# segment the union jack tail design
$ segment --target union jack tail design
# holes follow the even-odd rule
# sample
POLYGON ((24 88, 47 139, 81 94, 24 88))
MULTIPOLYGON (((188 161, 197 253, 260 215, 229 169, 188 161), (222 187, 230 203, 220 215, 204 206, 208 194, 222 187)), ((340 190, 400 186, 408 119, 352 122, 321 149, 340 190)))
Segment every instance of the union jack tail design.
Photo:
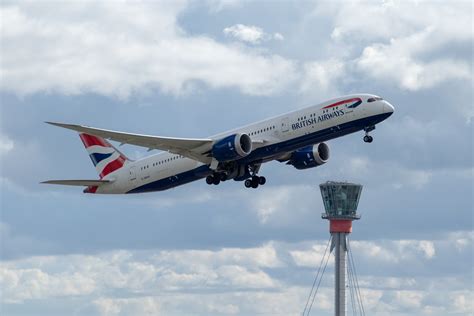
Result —
POLYGON ((129 159, 114 147, 106 140, 100 137, 94 136, 89 134, 81 133, 79 135, 101 179, 113 172, 123 167, 129 160, 129 159))

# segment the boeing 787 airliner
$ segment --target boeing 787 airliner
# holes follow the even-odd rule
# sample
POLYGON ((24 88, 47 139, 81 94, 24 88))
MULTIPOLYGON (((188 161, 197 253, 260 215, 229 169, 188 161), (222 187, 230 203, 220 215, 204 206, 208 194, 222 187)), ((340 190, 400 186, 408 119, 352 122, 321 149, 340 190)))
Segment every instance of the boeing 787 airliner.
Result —
POLYGON ((50 180, 42 183, 79 186, 85 186, 84 193, 116 194, 149 192, 165 190, 200 179, 205 178, 207 183, 216 185, 227 180, 244 181, 246 188, 255 188, 266 183, 266 178, 258 175, 260 168, 263 163, 275 160, 291 165, 297 169, 306 169, 320 166, 329 160, 329 147, 325 142, 335 138, 359 131, 365 131, 364 141, 370 143, 374 140, 368 133, 375 129, 375 125, 385 120, 393 113, 394 109, 392 105, 378 96, 367 94, 356 94, 333 99, 313 106, 294 111, 206 138, 176 138, 127 133, 78 125, 48 122, 50 124, 77 131, 101 179, 87 180, 50 180), (156 149, 164 151, 135 161, 131 160, 109 143, 106 139, 147 148, 151 150, 156 149))

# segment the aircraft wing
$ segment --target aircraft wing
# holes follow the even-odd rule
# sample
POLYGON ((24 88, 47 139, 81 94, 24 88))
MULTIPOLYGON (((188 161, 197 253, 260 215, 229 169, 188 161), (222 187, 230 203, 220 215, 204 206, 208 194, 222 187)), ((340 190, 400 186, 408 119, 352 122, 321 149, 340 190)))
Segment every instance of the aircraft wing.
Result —
POLYGON ((213 141, 212 139, 173 138, 169 137, 154 136, 150 135, 134 134, 102 129, 95 128, 79 125, 50 122, 45 122, 49 124, 97 136, 107 139, 119 142, 123 144, 130 144, 148 148, 149 150, 156 149, 166 151, 184 156, 207 164, 212 162, 212 158, 205 154, 212 149, 213 141))
POLYGON ((42 182, 40 183, 44 184, 54 184, 61 185, 80 186, 99 186, 103 184, 111 182, 110 180, 51 180, 42 182))

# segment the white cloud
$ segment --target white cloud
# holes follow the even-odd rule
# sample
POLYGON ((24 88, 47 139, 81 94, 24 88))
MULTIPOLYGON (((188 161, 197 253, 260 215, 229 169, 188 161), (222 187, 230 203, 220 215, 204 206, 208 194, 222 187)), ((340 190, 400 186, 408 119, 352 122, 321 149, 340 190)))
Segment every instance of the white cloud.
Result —
POLYGON ((304 64, 303 69, 303 75, 300 87, 300 92, 307 94, 313 97, 317 97, 322 99, 336 96, 340 92, 336 89, 339 85, 338 82, 343 77, 345 70, 344 62, 342 60, 334 59, 329 59, 324 61, 315 61, 304 64))
POLYGON ((241 41, 247 42, 253 44, 258 44, 264 41, 267 41, 272 39, 276 40, 280 40, 280 41, 284 39, 283 35, 279 33, 275 33, 272 35, 264 32, 262 28, 255 26, 249 26, 241 24, 236 24, 230 27, 226 27, 223 31, 225 35, 233 37, 241 41))
POLYGON ((267 196, 262 196, 255 200, 255 207, 257 211, 261 223, 266 223, 271 215, 280 210, 283 211, 288 205, 291 198, 291 194, 292 190, 288 187, 282 187, 278 188, 271 188, 271 194, 267 196))
POLYGON ((322 4, 326 10, 332 11, 335 15, 335 26, 331 37, 337 40, 346 41, 352 39, 367 41, 377 41, 389 39, 393 37, 405 37, 422 30, 429 26, 438 30, 438 34, 429 45, 434 45, 451 40, 468 40, 472 38, 472 32, 469 32, 472 15, 470 11, 471 7, 469 2, 457 2, 455 6, 450 3, 441 3, 429 1, 419 1, 414 0, 399 2, 390 1, 378 2, 339 2, 331 4, 322 4))
POLYGON ((442 3, 430 1, 406 1, 400 2, 388 1, 344 2, 325 3, 316 5, 316 11, 334 16, 334 26, 331 36, 337 48, 337 53, 344 52, 354 55, 360 53, 360 44, 365 46, 361 55, 350 62, 355 62, 355 70, 359 71, 378 81, 394 82, 401 88, 412 91, 432 88, 442 83, 457 80, 470 81, 472 77, 471 56, 464 56, 454 53, 452 46, 460 44, 470 48, 473 37, 472 28, 472 7, 468 1, 459 1, 455 3, 442 3), (451 52, 443 54, 439 52, 451 52))
POLYGON ((250 271, 244 267, 233 265, 226 265, 218 268, 217 272, 219 276, 229 281, 231 285, 240 288, 272 288, 277 285, 275 281, 270 278, 267 274, 262 271, 250 271))
POLYGON ((0 158, 9 152, 14 148, 14 142, 7 136, 3 134, 0 134, 0 158))
POLYGON ((1 6, 3 41, 1 67, 2 89, 22 95, 40 92, 51 92, 69 94, 94 93, 121 98, 125 98, 134 93, 158 88, 165 93, 177 95, 193 90, 201 83, 208 87, 217 89, 231 87, 239 89, 245 94, 266 95, 282 92, 295 78, 295 66, 293 62, 276 55, 267 55, 241 47, 221 44, 206 36, 189 36, 178 26, 177 15, 187 7, 184 2, 136 3, 87 3, 54 4, 54 11, 59 14, 50 15, 50 5, 26 3, 1 6))
MULTIPOLYGON (((290 255, 297 266, 308 267, 317 267, 321 264, 326 248, 327 244, 319 244, 313 245, 311 250, 298 250, 290 251, 290 255)), ((331 257, 330 262, 333 262, 333 259, 331 257)))
POLYGON ((465 249, 473 244, 474 237, 474 233, 472 230, 469 234, 459 233, 452 233, 450 237, 450 239, 454 239, 455 241, 455 245, 456 249, 460 252, 464 251, 465 249))
POLYGON ((2 286, 4 302, 9 303, 21 302, 30 299, 39 299, 47 297, 57 297, 81 295, 86 295, 92 293, 96 288, 95 280, 90 276, 85 276, 79 273, 75 273, 62 275, 51 275, 37 268, 17 269, 2 268, 0 271, 0 283, 2 286))
POLYGON ((471 316, 474 310, 474 294, 471 288, 471 292, 460 292, 454 293, 450 295, 450 299, 452 300, 453 311, 464 314, 469 315, 469 313, 471 316))
MULTIPOLYGON (((274 249, 270 245, 261 248, 239 249, 225 249, 218 251, 164 251, 157 254, 148 253, 143 259, 141 254, 128 251, 118 251, 92 256, 78 255, 39 257, 0 263, 0 284, 3 290, 3 302, 21 302, 28 299, 43 299, 73 295, 80 296, 92 294, 101 295, 108 289, 121 289, 136 293, 178 290, 210 286, 260 289, 278 286, 276 282, 261 269, 267 267, 275 267, 280 265, 274 249)), ((98 300, 104 310, 115 311, 121 310, 107 300, 98 300)))
POLYGON ((104 298, 102 297, 91 302, 96 306, 98 310, 101 315, 151 315, 149 316, 157 315, 161 315, 160 310, 161 310, 160 305, 159 299, 155 297, 124 298, 104 298))
POLYGON ((369 172, 371 164, 371 161, 367 158, 369 157, 353 157, 348 161, 349 169, 353 170, 358 173, 364 173, 362 174, 369 172))
MULTIPOLYGON (((300 93, 328 96, 338 94, 342 80, 353 80, 355 71, 380 81, 394 82, 404 89, 415 90, 431 88, 450 80, 469 80, 473 77, 469 60, 456 57, 437 57, 437 51, 448 50, 451 43, 468 43, 473 40, 470 30, 471 20, 469 7, 462 3, 454 6, 427 2, 379 3, 374 2, 322 4, 335 18, 332 36, 337 52, 342 58, 319 59, 301 64, 283 57, 247 46, 220 43, 206 36, 189 35, 179 26, 177 17, 189 6, 186 1, 153 3, 71 3, 53 6, 58 15, 51 15, 51 6, 28 3, 1 6, 1 12, 3 37, 1 71, 3 82, 2 89, 22 95, 40 92, 72 94, 93 93, 122 98, 156 89, 169 94, 178 95, 198 89, 202 85, 213 89, 234 88, 251 95, 271 95, 279 93, 298 83, 300 93), (352 48, 361 42, 366 46, 363 50, 352 48)), ((254 45, 269 40, 284 40, 282 33, 266 33, 262 28, 253 25, 235 24, 224 29, 224 34, 254 45)), ((217 11, 238 5, 236 1, 209 1, 209 6, 217 11)))
POLYGON ((423 241, 420 241, 418 247, 423 251, 425 258, 430 259, 431 259, 435 256, 436 252, 435 247, 433 242, 425 240, 421 240, 423 241))
POLYGON ((375 79, 393 81, 397 82, 401 88, 412 90, 417 90, 431 88, 445 81, 460 79, 465 80, 470 80, 472 76, 469 64, 464 61, 446 58, 436 60, 428 62, 418 59, 412 55, 412 47, 422 44, 431 39, 420 39, 418 34, 412 37, 403 39, 392 39, 390 44, 374 44, 365 48, 361 56, 357 61, 357 67, 375 79))
POLYGON ((254 44, 259 43, 263 38, 265 34, 261 28, 254 26, 248 26, 240 24, 238 24, 228 27, 223 30, 224 34, 235 37, 240 40, 254 44))
POLYGON ((276 32, 278 33, 274 33, 273 35, 273 39, 278 40, 284 40, 284 36, 280 33, 276 32))
POLYGON ((396 290, 405 288, 415 288, 418 284, 415 278, 392 277, 370 276, 364 276, 363 280, 359 280, 360 286, 367 288, 384 289, 394 289, 396 290))
MULTIPOLYGON (((170 293, 160 296, 149 296, 127 299, 104 297, 93 302, 97 309, 102 311, 103 315, 146 315, 140 305, 143 302, 149 302, 149 305, 156 306, 155 312, 159 315, 277 315, 284 315, 295 316, 300 315, 300 304, 304 303, 301 298, 306 294, 304 289, 296 287, 290 287, 274 291, 268 292, 252 291, 216 292, 211 294, 207 293, 192 292, 188 293, 170 293)), ((329 309, 331 305, 330 293, 324 293, 317 305, 323 305, 329 309)))
POLYGON ((353 181, 362 182, 367 179, 371 179, 375 182, 381 185, 389 185, 393 188, 398 189, 405 188, 412 188, 417 190, 421 190, 427 187, 431 182, 434 174, 433 170, 415 169, 403 166, 395 161, 377 161, 371 158, 364 156, 354 156, 345 160, 345 164, 341 164, 338 172, 342 177, 346 178, 348 177, 353 179, 353 181), (377 170, 386 170, 386 173, 382 176, 377 170), (391 180, 390 183, 385 182, 388 176, 391 180))
POLYGON ((223 10, 228 9, 232 9, 240 6, 247 1, 243 0, 206 0, 206 2, 209 7, 211 12, 213 13, 217 13, 223 10))
MULTIPOLYGON (((371 261, 383 263, 406 263, 411 261, 415 258, 422 256, 427 260, 432 260, 437 252, 433 241, 421 240, 398 240, 396 241, 381 241, 377 242, 369 241, 351 241, 350 244, 353 250, 357 255, 371 261)), ((326 243, 322 242, 312 246, 310 250, 291 250, 289 252, 294 262, 297 266, 308 267, 318 267, 324 254, 326 247, 326 243)))
POLYGON ((309 206, 305 202, 309 197, 313 196, 316 189, 308 185, 281 185, 283 186, 272 187, 268 187, 261 191, 257 192, 251 192, 251 198, 248 199, 250 208, 255 211, 261 224, 279 225, 283 223, 287 224, 295 220, 297 213, 308 213, 309 206))
POLYGON ((202 250, 165 251, 163 251, 155 258, 159 262, 167 262, 182 261, 184 265, 188 262, 193 261, 199 262, 208 265, 227 265, 232 263, 254 268, 263 267, 269 268, 273 267, 277 267, 282 264, 278 258, 276 251, 272 244, 270 243, 257 248, 247 248, 243 249, 237 248, 224 248, 218 251, 202 250))
POLYGON ((405 308, 413 310, 418 310, 421 308, 422 304, 422 299, 424 298, 424 294, 422 292, 418 291, 398 291, 394 292, 394 303, 396 303, 400 308, 405 309, 405 308))
POLYGON ((100 298, 95 300, 94 299, 93 303, 97 308, 99 311, 101 315, 116 315, 120 313, 121 309, 119 305, 120 303, 120 299, 114 300, 115 299, 105 298, 100 298))
POLYGON ((360 253, 376 261, 395 263, 399 263, 411 261, 415 258, 422 256, 427 260, 432 260, 436 253, 436 249, 434 244, 432 241, 422 240, 398 240, 396 241, 390 241, 375 243, 377 242, 365 241, 352 241, 351 243, 352 247, 356 253, 360 253))
MULTIPOLYGON (((311 281, 326 245, 325 240, 301 243, 277 243, 254 248, 231 248, 219 250, 127 251, 123 250, 91 255, 62 255, 21 259, 0 263, 0 285, 2 289, 1 304, 20 304, 31 299, 41 302, 74 297, 74 304, 84 304, 76 307, 80 309, 92 306, 101 315, 129 315, 188 314, 204 315, 225 314, 233 315, 270 314, 299 315, 309 292, 311 281), (307 275, 307 285, 301 286, 298 278, 289 277, 301 273, 307 275)), ((459 238, 470 240, 462 252, 466 254, 472 245, 472 232, 459 232, 441 240, 352 241, 351 245, 358 265, 359 280, 366 310, 372 314, 388 315, 392 314, 409 315, 423 310, 424 314, 443 315, 446 307, 461 313, 472 309, 472 290, 462 289, 464 281, 450 271, 446 275, 436 269, 436 279, 426 277, 427 269, 423 267, 423 275, 412 274, 408 277, 393 276, 393 267, 423 265, 428 261, 436 267, 437 249, 444 251, 453 248, 459 238), (385 274, 371 273, 384 266, 385 274), (432 288, 441 289, 433 293, 432 288)), ((332 308, 332 280, 328 271, 318 293, 315 309, 326 315, 332 308)), ((462 275, 463 271, 456 271, 462 275)))

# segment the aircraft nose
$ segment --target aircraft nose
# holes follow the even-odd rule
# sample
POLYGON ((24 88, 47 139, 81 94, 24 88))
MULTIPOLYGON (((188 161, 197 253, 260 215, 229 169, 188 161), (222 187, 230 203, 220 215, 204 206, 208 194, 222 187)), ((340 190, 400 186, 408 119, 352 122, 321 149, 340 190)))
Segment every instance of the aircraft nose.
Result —
POLYGON ((392 114, 394 112, 394 108, 391 104, 386 101, 384 101, 384 104, 383 109, 384 113, 388 113, 392 114))

